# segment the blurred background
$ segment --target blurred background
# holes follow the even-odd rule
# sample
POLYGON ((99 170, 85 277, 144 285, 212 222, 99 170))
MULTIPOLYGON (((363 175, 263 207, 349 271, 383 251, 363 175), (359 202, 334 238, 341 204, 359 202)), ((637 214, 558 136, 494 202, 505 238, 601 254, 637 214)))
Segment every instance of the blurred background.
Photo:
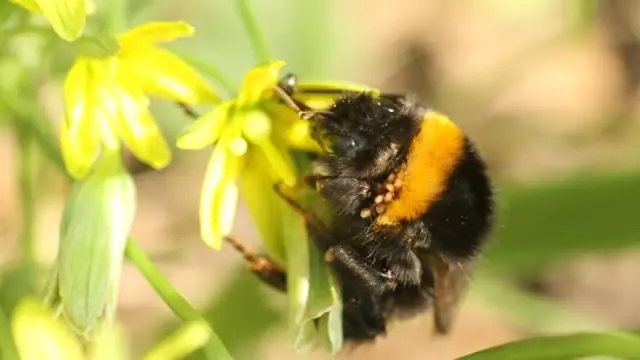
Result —
MULTIPOLYGON (((433 337, 430 314, 395 325, 386 339, 336 356, 340 359, 450 359, 487 347, 533 335, 606 328, 640 329, 640 124, 638 93, 640 82, 640 2, 628 0, 581 1, 523 0, 361 0, 339 1, 254 0, 253 6, 274 57, 286 60, 289 69, 305 80, 339 80, 362 83, 392 91, 415 93, 462 125, 485 155, 497 183, 500 205, 499 223, 451 336, 433 337)), ((200 152, 177 152, 173 164, 164 171, 136 175, 139 203, 133 234, 168 278, 191 301, 205 312, 219 335, 237 359, 328 359, 321 350, 297 356, 289 346, 284 321, 285 297, 263 286, 245 270, 238 254, 226 248, 219 252, 210 251, 199 239, 197 212, 203 172, 211 149, 200 152)), ((230 1, 211 0, 155 1, 135 1, 136 24, 146 20, 188 20, 197 30, 195 37, 170 46, 198 62, 218 66, 237 83, 254 63, 250 43, 230 1)), ((177 320, 135 269, 127 263, 122 276, 118 315, 126 332, 133 359, 138 357, 156 340, 175 327, 177 320)), ((20 247, 17 241, 20 229, 16 142, 9 126, 0 129, 0 230, 1 302, 10 302, 19 294, 20 274, 11 273, 20 247)), ((37 210, 38 261, 51 265, 57 250, 58 225, 67 190, 64 179, 43 159, 37 210)), ((190 121, 170 104, 154 103, 152 109, 171 140, 190 121)), ((61 119, 60 79, 43 79, 38 97, 55 123, 61 119)), ((244 207, 240 206, 233 235, 259 247, 260 241, 244 207)))

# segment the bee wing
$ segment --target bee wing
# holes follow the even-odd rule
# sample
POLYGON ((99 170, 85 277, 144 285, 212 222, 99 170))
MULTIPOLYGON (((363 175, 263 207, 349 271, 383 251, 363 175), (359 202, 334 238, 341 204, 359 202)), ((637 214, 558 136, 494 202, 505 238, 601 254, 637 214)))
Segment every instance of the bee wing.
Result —
POLYGON ((469 285, 473 262, 465 262, 449 261, 439 256, 430 256, 427 263, 434 280, 434 313, 435 329, 438 333, 445 334, 449 332, 456 315, 461 299, 466 296, 469 285))

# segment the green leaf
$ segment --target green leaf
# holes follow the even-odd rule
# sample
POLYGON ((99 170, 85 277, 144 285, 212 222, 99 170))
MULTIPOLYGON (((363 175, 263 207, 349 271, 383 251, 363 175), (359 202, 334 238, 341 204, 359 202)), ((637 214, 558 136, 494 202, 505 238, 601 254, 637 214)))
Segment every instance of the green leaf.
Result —
POLYGON ((486 260, 482 262, 482 266, 511 275, 531 275, 567 256, 584 252, 597 252, 619 250, 639 243, 640 225, 638 218, 638 205, 640 201, 640 173, 632 173, 603 175, 593 174, 583 174, 567 180, 522 186, 506 186, 499 191, 500 211, 497 218, 496 232, 493 236, 485 254, 486 260))
POLYGON ((294 344, 298 337, 303 319, 308 295, 309 279, 308 245, 306 232, 300 215, 275 193, 272 187, 278 179, 270 170, 263 167, 268 163, 261 152, 252 151, 246 169, 248 170, 241 175, 241 187, 243 196, 248 193, 247 198, 255 200, 247 202, 249 210, 257 225, 264 242, 270 250, 282 251, 282 254, 275 254, 275 256, 284 258, 285 268, 287 275, 287 291, 289 298, 289 312, 288 321, 291 339, 294 344), (262 192, 261 199, 271 206, 267 208, 256 206, 257 192, 262 192), (248 186, 262 181, 262 185, 254 188, 248 186), (251 172, 252 169, 260 172, 251 172), (269 222, 273 223, 265 226, 269 222))
POLYGON ((554 333, 562 333, 582 331, 603 331, 611 329, 605 323, 592 318, 587 314, 582 314, 577 310, 549 299, 545 299, 520 289, 514 285, 498 280, 498 275, 479 271, 472 285, 471 295, 475 300, 479 300, 486 308, 494 311, 502 316, 508 317, 509 321, 530 331, 547 334, 554 333))
MULTIPOLYGON (((284 308, 277 302, 269 300, 275 295, 281 297, 283 293, 277 292, 266 285, 243 265, 230 270, 234 275, 230 281, 223 285, 218 296, 203 310, 203 315, 214 327, 222 342, 235 359, 257 359, 261 356, 257 353, 261 338, 267 331, 282 323, 284 316, 284 308)), ((186 358, 190 360, 203 359, 203 351, 199 351, 186 358)))
POLYGON ((558 336, 550 336, 528 339, 509 343, 474 353, 463 357, 458 360, 556 360, 574 359, 587 356, 612 356, 624 359, 637 359, 640 352, 640 337, 631 334, 621 333, 582 333, 558 336))
MULTIPOLYGON (((193 321, 202 319, 201 314, 195 309, 189 303, 172 285, 160 272, 136 242, 129 238, 126 247, 126 254, 128 259, 133 262, 156 292, 173 311, 178 316, 184 321, 193 321)), ((226 348, 212 328, 208 328, 209 338, 203 348, 204 358, 208 360, 214 359, 219 360, 232 360, 226 348)), ((203 325, 207 323, 202 322, 203 325)))
POLYGON ((134 218, 136 203, 134 181, 122 166, 118 153, 105 153, 96 164, 94 171, 84 180, 74 183, 66 203, 60 228, 60 240, 57 264, 57 288, 64 314, 74 329, 86 336, 90 336, 102 318, 113 319, 117 297, 117 291, 126 242, 134 218))

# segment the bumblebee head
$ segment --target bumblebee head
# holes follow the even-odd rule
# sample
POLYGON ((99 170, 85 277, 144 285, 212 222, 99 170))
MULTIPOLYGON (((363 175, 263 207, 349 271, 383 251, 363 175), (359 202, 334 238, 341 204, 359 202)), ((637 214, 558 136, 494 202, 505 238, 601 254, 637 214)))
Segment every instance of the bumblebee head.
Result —
POLYGON ((407 110, 407 105, 400 99, 393 99, 381 97, 365 93, 342 95, 328 110, 317 113, 311 120, 312 124, 312 136, 330 156, 343 175, 358 177, 376 177, 396 168, 408 150, 407 146, 417 130, 418 124, 414 114, 407 110))

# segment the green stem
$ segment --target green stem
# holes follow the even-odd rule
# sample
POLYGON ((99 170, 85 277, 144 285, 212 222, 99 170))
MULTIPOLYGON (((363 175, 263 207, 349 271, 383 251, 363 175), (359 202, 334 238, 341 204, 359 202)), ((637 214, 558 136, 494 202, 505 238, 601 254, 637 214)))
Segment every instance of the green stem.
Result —
POLYGON ((21 208, 21 217, 22 221, 21 226, 20 242, 21 246, 21 260, 23 264, 28 265, 33 264, 35 256, 34 246, 35 236, 34 238, 35 222, 35 200, 33 182, 33 167, 34 153, 32 145, 32 140, 31 131, 25 127, 16 126, 16 131, 18 136, 19 152, 20 159, 18 163, 18 179, 21 208))
POLYGON ((19 126, 28 127, 31 135, 41 149, 44 155, 57 167, 66 174, 65 166, 61 155, 57 145, 54 141, 55 135, 50 122, 42 116, 40 112, 35 109, 32 104, 26 101, 22 97, 18 96, 12 91, 1 92, 0 101, 0 106, 6 107, 9 111, 15 122, 19 126))
POLYGON ((228 95, 232 95, 238 92, 233 84, 220 69, 208 62, 199 59, 194 56, 183 53, 179 53, 180 57, 184 59, 199 70, 205 75, 211 78, 219 84, 228 95))
MULTIPOLYGON (((202 316, 172 285, 162 274, 152 262, 137 243, 133 239, 129 238, 126 248, 126 257, 136 266, 156 292, 172 310, 174 313, 184 321, 191 321, 204 320, 202 316)), ((221 341, 210 327, 210 339, 204 349, 209 359, 232 359, 221 341)))
POLYGON ((11 327, 9 321, 6 317, 4 310, 0 304, 0 354, 3 360, 20 360, 20 358, 11 333, 11 327))
POLYGON ((251 10, 249 3, 250 0, 236 0, 236 5, 242 20, 250 38, 254 49, 255 54, 259 61, 265 63, 271 60, 264 37, 251 10))
POLYGON ((114 36, 116 35, 124 29, 127 22, 128 5, 127 0, 111 0, 106 2, 107 6, 106 29, 109 35, 114 36))

